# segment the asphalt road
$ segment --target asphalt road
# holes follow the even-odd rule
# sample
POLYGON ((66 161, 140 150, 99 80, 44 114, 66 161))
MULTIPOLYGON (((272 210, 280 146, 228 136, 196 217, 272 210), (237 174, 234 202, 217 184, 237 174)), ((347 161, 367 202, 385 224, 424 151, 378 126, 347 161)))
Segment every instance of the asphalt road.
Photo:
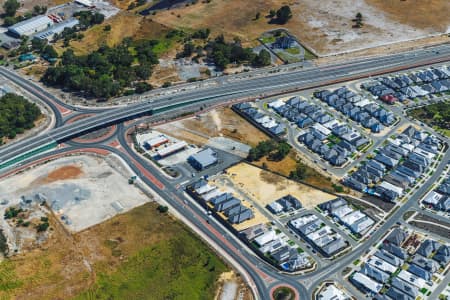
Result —
MULTIPOLYGON (((234 99, 245 97, 258 97, 275 91, 282 92, 295 89, 308 88, 366 76, 370 76, 403 68, 409 68, 419 65, 450 60, 450 46, 444 45, 425 50, 418 50, 377 58, 371 58, 360 61, 319 67, 314 67, 304 70, 287 73, 275 73, 265 76, 230 82, 226 81, 220 86, 182 92, 171 95, 146 99, 142 102, 109 110, 84 119, 83 122, 76 122, 69 124, 65 124, 48 132, 48 134, 39 136, 8 145, 0 149, 0 162, 4 162, 26 152, 35 150, 43 145, 54 141, 61 142, 107 125, 113 124, 140 116, 150 114, 152 110, 176 106, 180 107, 194 103, 203 104, 218 104, 234 99)), ((32 83, 18 76, 10 75, 5 68, 0 68, 3 74, 7 74, 8 78, 14 78, 15 82, 27 86, 32 83)), ((57 102, 52 95, 35 85, 33 88, 34 92, 44 96, 43 99, 51 99, 57 102)))
MULTIPOLYGON (((450 47, 442 46, 437 48, 440 54, 427 50, 421 50, 380 58, 369 59, 352 64, 348 63, 262 77, 228 83, 215 88, 196 90, 148 100, 144 102, 105 111, 88 118, 69 124, 65 124, 52 130, 47 134, 25 140, 0 148, 0 163, 54 141, 59 142, 68 140, 95 129, 147 114, 152 109, 169 105, 179 104, 176 110, 182 110, 184 106, 195 101, 211 104, 218 103, 245 96, 257 96, 273 90, 285 90, 290 87, 304 88, 347 79, 357 76, 366 76, 380 72, 386 72, 396 67, 406 68, 418 63, 434 62, 436 58, 450 60, 450 47)), ((215 222, 205 222, 206 212, 194 205, 186 205, 184 192, 178 189, 152 165, 131 150, 125 139, 125 127, 119 124, 116 133, 122 150, 99 143, 72 146, 35 156, 22 163, 30 162, 49 155, 75 149, 94 147, 110 151, 118 155, 128 164, 144 183, 153 189, 173 207, 193 224, 196 231, 201 232, 225 251, 249 274, 256 289, 257 299, 270 299, 270 289, 279 284, 288 284, 297 290, 301 299, 309 299, 313 291, 322 281, 339 272, 368 249, 409 209, 414 206, 441 173, 450 157, 448 151, 434 173, 375 233, 360 247, 332 263, 306 275, 292 275, 279 273, 276 269, 257 258, 252 252, 230 236, 227 230, 215 222), (162 182, 163 188, 154 181, 162 182), (152 178, 147 177, 146 172, 151 174, 152 178)), ((46 91, 33 88, 29 91, 46 101, 54 102, 46 91)), ((14 81, 27 86, 28 81, 14 76, 14 81)))

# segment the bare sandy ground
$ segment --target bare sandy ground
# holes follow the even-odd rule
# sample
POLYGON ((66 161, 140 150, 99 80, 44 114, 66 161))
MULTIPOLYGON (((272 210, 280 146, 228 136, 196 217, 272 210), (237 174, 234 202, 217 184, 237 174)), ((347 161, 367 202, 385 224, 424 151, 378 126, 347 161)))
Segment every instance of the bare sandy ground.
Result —
POLYGON ((446 0, 409 0, 405 1, 397 0, 294 0, 287 1, 271 0, 254 0, 251 5, 242 5, 241 0, 219 0, 163 11, 152 17, 157 22, 170 27, 183 28, 210 28, 213 36, 222 33, 228 38, 238 37, 247 45, 255 46, 255 39, 265 31, 280 28, 286 28, 303 43, 321 56, 326 56, 412 40, 420 39, 435 35, 443 34, 449 31, 450 21, 448 17, 450 10, 450 2, 446 0), (290 5, 293 16, 290 21, 282 25, 268 23, 269 19, 265 17, 271 9, 276 9, 283 5, 290 5), (362 13, 364 26, 360 28, 353 28, 353 20, 358 12, 362 13), (256 21, 254 17, 257 12, 261 12, 261 17, 256 21))
POLYGON ((245 163, 242 163, 227 169, 227 173, 230 179, 238 186, 247 192, 252 198, 256 202, 263 207, 276 200, 289 194, 297 198, 305 208, 310 209, 319 204, 330 200, 336 198, 334 195, 326 193, 303 184, 297 183, 288 179, 245 163))
POLYGON ((117 169, 111 167, 107 161, 93 156, 82 155, 61 158, 28 170, 22 173, 0 180, 0 194, 1 200, 9 200, 8 205, 0 205, 0 215, 9 205, 19 205, 22 196, 35 201, 36 195, 41 193, 46 199, 47 203, 70 231, 77 232, 102 222, 119 213, 125 212, 150 200, 147 196, 134 186, 128 184, 127 177, 131 175, 125 168, 121 167, 120 173, 117 169))

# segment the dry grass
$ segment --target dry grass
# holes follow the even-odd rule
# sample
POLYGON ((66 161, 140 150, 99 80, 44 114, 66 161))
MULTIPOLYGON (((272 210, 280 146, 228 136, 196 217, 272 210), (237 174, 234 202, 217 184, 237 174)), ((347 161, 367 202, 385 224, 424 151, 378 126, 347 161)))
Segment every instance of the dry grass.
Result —
MULTIPOLYGON (((296 170, 298 160, 299 160, 297 153, 292 149, 291 152, 284 159, 280 161, 276 161, 268 160, 266 156, 257 161, 251 163, 261 168, 264 165, 267 170, 289 177, 291 172, 296 170)), ((334 190, 332 186, 333 182, 329 179, 331 178, 325 176, 311 166, 305 165, 306 171, 306 177, 303 182, 328 191, 332 191, 334 190)))
MULTIPOLYGON (((84 37, 81 41, 73 41, 69 44, 76 54, 87 54, 98 48, 100 45, 105 44, 109 46, 114 46, 120 43, 125 37, 131 37, 134 39, 156 39, 163 38, 170 29, 162 24, 152 21, 152 19, 138 15, 132 12, 123 11, 107 20, 101 25, 93 27, 84 32, 83 31, 84 37), (104 25, 111 25, 111 31, 104 31, 104 25)), ((61 53, 62 42, 59 42, 57 46, 61 53)))
POLYGON ((191 29, 210 28, 212 37, 222 33, 228 38, 238 37, 243 41, 245 45, 255 45, 255 40, 263 31, 279 27, 275 25, 268 24, 267 19, 263 16, 268 14, 269 10, 280 6, 281 1, 261 0, 252 1, 251 5, 243 5, 242 1, 236 0, 214 0, 209 3, 198 3, 194 5, 158 12, 153 18, 157 21, 170 27, 177 28, 186 28, 191 29), (259 20, 253 20, 257 12, 261 12, 261 16, 259 20))
POLYGON ((18 70, 28 76, 32 76, 36 78, 40 78, 45 72, 47 70, 48 66, 47 64, 35 64, 18 70))
POLYGON ((262 168, 264 164, 268 170, 281 174, 285 176, 289 176, 292 170, 293 172, 296 168, 297 162, 295 158, 295 155, 291 151, 290 155, 286 156, 283 160, 279 161, 272 161, 267 159, 267 157, 264 157, 258 161, 254 162, 254 164, 262 168))
POLYGON ((244 5, 238 0, 214 0, 209 3, 199 3, 188 7, 184 7, 158 12, 153 18, 159 22, 173 28, 189 29, 210 28, 213 36, 223 33, 227 38, 239 37, 247 47, 257 44, 255 40, 259 35, 265 31, 282 27, 287 29, 306 45, 323 55, 355 50, 368 47, 374 47, 390 42, 402 41, 411 38, 424 37, 429 34, 445 32, 450 24, 448 17, 450 2, 446 0, 433 0, 429 1, 413 0, 404 1, 396 0, 366 0, 324 0, 320 1, 312 0, 291 1, 281 0, 254 0, 251 5, 244 5), (277 9, 283 5, 288 5, 292 8, 293 17, 288 23, 281 26, 276 24, 270 24, 265 16, 272 9, 277 9), (362 12, 365 23, 362 29, 352 29, 352 21, 357 11, 362 12), (258 11, 262 16, 257 20, 253 19, 258 11))
POLYGON ((426 29, 431 27, 439 31, 445 31, 450 24, 450 21, 448 17, 450 10, 450 1, 446 0, 429 0, 425 1, 421 0, 409 0, 405 1, 395 0, 365 0, 368 4, 389 15, 389 17, 403 24, 407 24, 413 27, 426 29))
POLYGON ((57 223, 52 216, 50 220, 52 233, 51 237, 41 248, 15 256, 0 264, 0 299, 12 298, 17 299, 68 299, 92 287, 94 283, 106 274, 115 274, 114 272, 135 255, 147 247, 156 247, 162 243, 168 242, 175 237, 179 236, 191 235, 184 226, 170 216, 158 213, 156 209, 157 204, 151 202, 124 214, 115 217, 101 224, 74 235, 67 234, 63 227, 57 223))
POLYGON ((227 169, 227 173, 236 186, 241 187, 256 202, 263 207, 272 202, 288 194, 290 194, 300 200, 304 207, 308 208, 312 208, 316 205, 335 198, 335 196, 321 191, 300 183, 293 181, 281 176, 265 170, 256 167, 246 163, 242 163, 227 169))
POLYGON ((247 144, 251 146, 255 146, 260 142, 268 139, 268 136, 263 133, 249 123, 229 108, 225 107, 223 108, 219 108, 203 114, 199 116, 173 122, 155 127, 159 131, 164 132, 169 135, 185 140, 198 145, 206 144, 209 138, 213 137, 222 136, 247 144))
POLYGON ((180 81, 180 79, 178 75, 178 72, 175 66, 161 67, 161 65, 156 65, 153 70, 150 80, 151 84, 157 86, 161 86, 166 82, 176 82, 180 81))

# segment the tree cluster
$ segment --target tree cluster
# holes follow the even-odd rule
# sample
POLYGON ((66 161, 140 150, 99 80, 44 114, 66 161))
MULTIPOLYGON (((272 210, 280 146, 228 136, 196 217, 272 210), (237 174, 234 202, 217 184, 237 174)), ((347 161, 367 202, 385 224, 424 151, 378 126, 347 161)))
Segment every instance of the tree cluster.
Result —
POLYGON ((251 48, 242 48, 240 41, 236 40, 232 42, 226 42, 223 35, 220 35, 213 40, 209 42, 205 47, 205 49, 208 53, 208 57, 213 60, 217 68, 222 70, 225 69, 228 64, 233 63, 241 63, 248 62, 255 66, 265 66, 271 64, 270 55, 266 50, 262 51, 258 54, 254 53, 251 48))
POLYGON ((73 14, 73 16, 77 18, 79 20, 80 26, 82 29, 86 29, 94 25, 95 25, 103 23, 105 16, 102 14, 97 12, 87 11, 80 11, 73 14))
POLYGON ((44 58, 49 59, 54 59, 58 57, 58 55, 56 51, 52 46, 48 44, 47 40, 37 39, 39 38, 34 38, 31 42, 31 46, 32 50, 39 52, 44 58))
POLYGON ((11 208, 6 209, 4 215, 4 219, 11 219, 16 218, 19 214, 19 213, 23 212, 23 209, 21 208, 18 209, 14 207, 9 207, 11 208))
POLYGON ((422 107, 418 109, 411 110, 413 117, 423 120, 433 127, 435 126, 442 129, 450 130, 450 103, 445 102, 438 103, 422 107))
POLYGON ((147 3, 147 1, 145 0, 137 0, 137 1, 130 3, 127 9, 127 10, 131 10, 135 8, 143 5, 147 3))
POLYGON ((308 177, 308 170, 307 166, 300 162, 298 162, 294 171, 291 171, 289 176, 291 179, 299 181, 304 180, 308 177))
POLYGON ((0 98, 0 142, 4 137, 13 138, 18 134, 23 133, 27 129, 34 127, 34 122, 37 120, 41 113, 38 107, 21 96, 9 93, 0 98))
POLYGON ((270 23, 282 24, 286 24, 292 17, 292 12, 289 6, 288 5, 284 5, 276 11, 271 9, 269 13, 270 23))
POLYGON ((204 29, 199 29, 192 34, 191 37, 194 39, 201 39, 205 40, 209 37, 210 31, 209 27, 204 29))
POLYGON ((259 143, 256 147, 251 148, 248 155, 247 160, 252 161, 257 161, 263 157, 267 155, 269 160, 280 161, 284 159, 288 154, 291 148, 291 146, 285 142, 276 142, 272 140, 264 141, 259 143))
POLYGON ((151 76, 152 66, 158 63, 157 57, 153 52, 153 47, 158 44, 158 41, 150 40, 133 41, 126 39, 122 43, 115 47, 102 46, 98 50, 87 55, 76 56, 71 49, 65 51, 62 55, 60 63, 57 66, 48 68, 42 79, 44 83, 53 86, 58 86, 66 88, 72 91, 79 91, 98 98, 106 99, 118 95, 126 88, 136 85, 137 90, 140 92, 151 89, 150 85, 139 84, 139 82, 147 80, 151 76), (134 47, 133 53, 129 50, 134 47))
POLYGON ((40 221, 41 221, 36 227, 37 232, 45 232, 49 227, 50 226, 49 221, 47 217, 41 217, 40 221))
POLYGON ((20 6, 20 3, 16 0, 6 0, 3 5, 3 8, 5 13, 5 17, 14 17, 16 13, 20 6))
POLYGON ((32 11, 28 11, 22 15, 16 16, 16 13, 19 7, 20 7, 20 3, 16 0, 8 0, 3 4, 3 8, 5 12, 4 17, 4 21, 3 25, 5 26, 9 26, 14 25, 14 24, 25 20, 38 15, 45 14, 47 10, 47 7, 38 5, 34 6, 32 11))

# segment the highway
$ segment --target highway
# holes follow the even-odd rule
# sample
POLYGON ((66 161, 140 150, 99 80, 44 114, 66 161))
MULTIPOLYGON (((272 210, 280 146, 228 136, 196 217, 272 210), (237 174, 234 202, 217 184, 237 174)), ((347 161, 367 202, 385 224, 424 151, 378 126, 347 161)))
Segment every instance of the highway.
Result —
MULTIPOLYGON (((347 63, 318 67, 287 73, 277 73, 264 77, 260 77, 227 83, 217 87, 194 90, 156 98, 146 99, 142 102, 105 111, 88 118, 83 119, 83 122, 76 122, 60 126, 51 130, 48 134, 35 137, 5 146, 0 149, 0 162, 5 162, 26 152, 31 151, 51 142, 61 142, 99 128, 151 113, 159 108, 166 108, 177 107, 194 103, 211 105, 225 102, 234 99, 245 97, 258 97, 267 93, 280 92, 296 89, 310 88, 336 82, 370 76, 390 71, 443 61, 450 61, 450 45, 437 46, 431 50, 418 50, 377 58, 372 58, 352 63, 347 63)), ((49 93, 41 89, 39 93, 45 96, 43 100, 47 99, 56 100, 50 97, 49 93)), ((20 82, 25 86, 32 83, 26 84, 27 80, 15 77, 16 82, 20 82)), ((6 75, 6 70, 0 67, 0 74, 6 75)), ((40 88, 34 86, 35 91, 40 88)))
MULTIPOLYGON (((65 104, 40 87, 1 67, 0 74, 15 82, 50 106, 58 120, 53 128, 47 133, 4 146, 0 148, 0 163, 13 159, 27 152, 35 150, 47 144, 66 142, 69 147, 39 154, 20 163, 26 164, 53 154, 60 154, 68 151, 86 148, 96 148, 106 150, 120 156, 140 178, 144 184, 153 189, 193 226, 194 231, 198 232, 217 245, 243 269, 251 279, 250 285, 254 288, 256 299, 271 299, 270 289, 281 284, 288 284, 297 291, 301 299, 310 299, 313 291, 321 282, 335 274, 339 277, 342 269, 360 256, 376 242, 408 209, 412 208, 442 172, 450 158, 450 152, 446 153, 433 175, 401 206, 391 216, 362 246, 334 262, 305 275, 296 275, 284 274, 255 256, 252 252, 232 237, 224 227, 216 222, 205 222, 207 217, 202 209, 194 205, 185 205, 186 196, 182 190, 178 189, 152 165, 133 151, 126 139, 126 133, 129 128, 120 123, 145 115, 159 115, 171 111, 183 111, 186 107, 195 103, 199 105, 213 105, 244 97, 259 97, 264 94, 309 88, 413 67, 433 63, 450 60, 450 47, 446 45, 424 50, 419 50, 378 58, 371 58, 352 63, 347 63, 318 67, 287 73, 275 73, 268 76, 230 82, 225 82, 220 86, 176 93, 159 97, 147 98, 142 102, 120 107, 99 110, 73 107, 65 104), (74 138, 90 131, 114 124, 119 124, 113 137, 119 142, 120 148, 112 147, 102 142, 80 144, 69 142, 74 138), (57 106, 86 113, 95 113, 95 115, 66 125, 57 106), (151 174, 151 179, 145 174, 151 174)), ((2 168, 0 173, 6 172, 2 168)))

